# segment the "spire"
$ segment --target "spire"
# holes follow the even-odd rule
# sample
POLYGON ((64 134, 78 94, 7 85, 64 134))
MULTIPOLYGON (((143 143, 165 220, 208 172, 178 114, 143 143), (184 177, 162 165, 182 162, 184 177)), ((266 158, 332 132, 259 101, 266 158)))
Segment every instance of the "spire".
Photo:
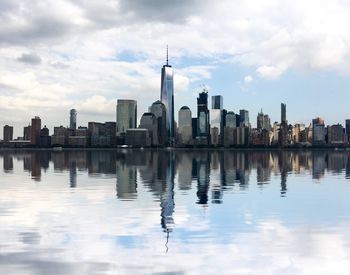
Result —
POLYGON ((169 65, 168 62, 168 44, 166 47, 166 65, 168 66, 169 65))

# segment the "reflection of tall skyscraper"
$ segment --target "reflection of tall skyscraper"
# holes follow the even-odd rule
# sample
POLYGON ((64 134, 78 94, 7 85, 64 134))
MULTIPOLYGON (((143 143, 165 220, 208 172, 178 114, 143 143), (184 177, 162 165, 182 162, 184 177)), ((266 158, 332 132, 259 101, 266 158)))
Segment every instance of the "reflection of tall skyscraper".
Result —
POLYGON ((137 120, 137 102, 134 100, 119 99, 117 102, 117 115, 116 119, 117 123, 117 136, 120 136, 125 135, 127 129, 136 128, 137 120))
POLYGON ((5 173, 8 173, 13 171, 13 158, 11 154, 12 153, 9 153, 5 152, 3 158, 3 168, 5 173))
POLYGON ((75 188, 77 185, 77 174, 76 167, 76 163, 75 161, 70 163, 69 173, 70 185, 71 188, 75 188))
POLYGON ((197 169, 197 195, 198 199, 197 203, 200 204, 207 205, 208 201, 209 182, 210 176, 209 178, 210 172, 210 157, 207 151, 203 154, 199 154, 196 165, 197 169))
POLYGON ((171 232, 173 228, 174 224, 173 214, 175 205, 174 198, 174 186, 175 166, 174 153, 175 152, 171 151, 166 153, 167 163, 166 161, 167 168, 165 174, 165 182, 163 182, 164 186, 163 191, 160 198, 161 214, 161 225, 165 232, 171 232))
POLYGON ((36 181, 40 181, 41 179, 41 169, 40 160, 40 156, 39 152, 35 152, 31 153, 31 173, 32 179, 34 179, 36 181))
POLYGON ((77 111, 75 109, 71 109, 70 112, 70 128, 75 130, 77 127, 77 111))
POLYGON ((173 71, 172 67, 168 64, 168 51, 167 49, 167 54, 166 65, 163 66, 161 72, 161 96, 160 94, 161 101, 164 105, 166 110, 166 125, 168 140, 168 144, 171 146, 175 145, 174 144, 174 90, 173 75, 173 71))
POLYGON ((117 195, 117 199, 130 200, 136 199, 137 195, 137 181, 136 183, 137 176, 136 167, 134 166, 128 165, 123 161, 118 159, 117 164, 117 169, 116 173, 117 181, 116 187, 117 195))

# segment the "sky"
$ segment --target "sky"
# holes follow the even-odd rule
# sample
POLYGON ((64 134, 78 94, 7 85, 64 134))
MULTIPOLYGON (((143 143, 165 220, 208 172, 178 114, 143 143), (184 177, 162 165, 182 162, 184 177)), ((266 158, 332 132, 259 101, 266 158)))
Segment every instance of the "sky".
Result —
POLYGON ((69 125, 69 109, 76 108, 78 112, 78 125, 87 125, 88 121, 116 121, 116 99, 137 99, 139 118, 160 95, 160 71, 165 62, 166 45, 169 45, 169 62, 174 67, 175 97, 175 118, 179 108, 184 105, 191 107, 192 115, 196 116, 196 97, 203 84, 208 87, 210 96, 220 94, 224 97, 224 108, 230 111, 249 110, 252 124, 256 125, 256 115, 261 109, 270 116, 272 121, 280 121, 280 102, 287 103, 287 118, 290 123, 310 123, 313 117, 322 116, 327 124, 343 123, 350 115, 348 108, 350 80, 350 31, 350 0, 265 0, 261 1, 245 0, 224 0, 220 1, 198 0, 167 1, 163 0, 108 0, 104 1, 80 0, 44 0, 23 1, 1 0, 0 5, 0 135, 2 139, 2 126, 6 124, 13 125, 15 136, 23 136, 23 126, 28 125, 33 116, 38 115, 51 131, 54 125, 69 125))

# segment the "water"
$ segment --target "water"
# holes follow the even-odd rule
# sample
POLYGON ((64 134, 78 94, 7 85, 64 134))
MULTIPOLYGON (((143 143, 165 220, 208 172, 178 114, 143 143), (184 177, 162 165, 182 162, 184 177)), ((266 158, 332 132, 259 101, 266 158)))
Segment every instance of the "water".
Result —
POLYGON ((350 153, 337 151, 230 151, 190 150, 166 151, 81 151, 60 152, 40 151, 0 151, 0 219, 0 274, 147 274, 151 273, 196 274, 350 274, 350 153))

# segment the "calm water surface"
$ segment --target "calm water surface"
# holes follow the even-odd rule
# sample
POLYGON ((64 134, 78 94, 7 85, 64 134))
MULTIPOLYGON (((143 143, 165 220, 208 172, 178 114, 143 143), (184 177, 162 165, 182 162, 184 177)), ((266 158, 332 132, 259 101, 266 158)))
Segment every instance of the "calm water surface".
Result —
POLYGON ((143 274, 147 273, 208 274, 218 273, 239 274, 350 274, 350 152, 306 151, 270 151, 146 151, 71 151, 61 152, 39 151, 0 151, 0 230, 0 274, 143 274))

